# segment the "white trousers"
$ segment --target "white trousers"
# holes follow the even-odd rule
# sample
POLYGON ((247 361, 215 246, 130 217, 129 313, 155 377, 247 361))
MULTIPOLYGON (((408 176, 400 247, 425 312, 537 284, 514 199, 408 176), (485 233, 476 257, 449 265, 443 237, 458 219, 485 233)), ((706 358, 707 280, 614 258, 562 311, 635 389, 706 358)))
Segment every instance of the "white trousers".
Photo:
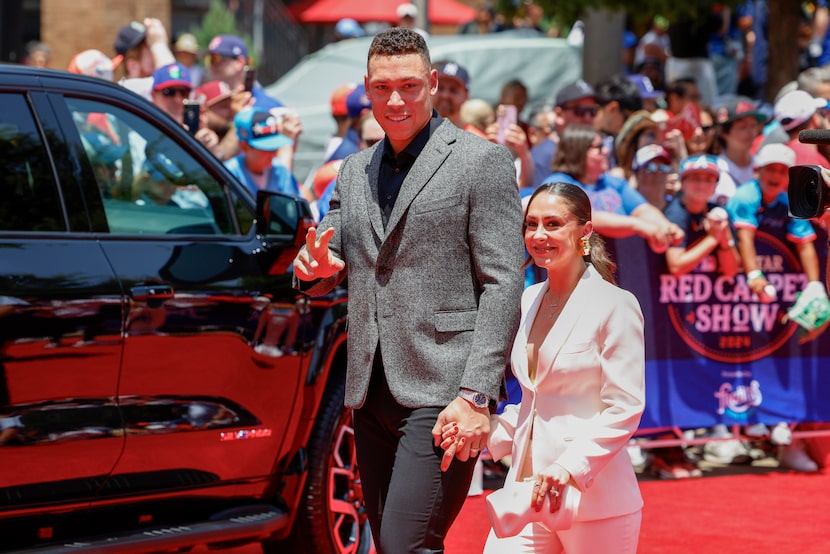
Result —
POLYGON ((491 528, 484 550, 484 554, 557 554, 561 553, 574 554, 636 554, 637 550, 642 516, 642 510, 633 513, 611 518, 574 523, 569 530, 552 532, 538 524, 529 524, 518 536, 501 539, 497 538, 491 528))

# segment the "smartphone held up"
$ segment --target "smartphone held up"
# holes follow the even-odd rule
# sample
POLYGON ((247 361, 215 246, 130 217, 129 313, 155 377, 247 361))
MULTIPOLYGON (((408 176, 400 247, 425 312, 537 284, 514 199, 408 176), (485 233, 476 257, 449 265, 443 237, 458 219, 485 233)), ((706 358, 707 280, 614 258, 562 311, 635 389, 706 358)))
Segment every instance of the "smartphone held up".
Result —
POLYGON ((244 90, 248 92, 253 91, 256 75, 256 71, 254 67, 250 66, 245 66, 244 71, 244 90))
POLYGON ((507 131, 512 125, 516 125, 518 118, 517 108, 515 105, 501 104, 497 107, 497 142, 504 145, 506 141, 505 136, 507 131))
POLYGON ((201 101, 193 99, 185 99, 184 102, 183 123, 190 134, 195 136, 199 128, 200 120, 201 101))

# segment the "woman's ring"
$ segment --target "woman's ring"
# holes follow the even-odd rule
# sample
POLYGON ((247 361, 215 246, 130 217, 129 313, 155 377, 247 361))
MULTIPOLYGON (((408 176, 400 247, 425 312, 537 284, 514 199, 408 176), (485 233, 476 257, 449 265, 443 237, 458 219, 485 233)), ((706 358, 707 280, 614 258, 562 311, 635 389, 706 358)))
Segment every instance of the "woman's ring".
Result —
POLYGON ((556 488, 553 488, 549 490, 548 494, 554 497, 558 497, 560 495, 560 491, 556 488))

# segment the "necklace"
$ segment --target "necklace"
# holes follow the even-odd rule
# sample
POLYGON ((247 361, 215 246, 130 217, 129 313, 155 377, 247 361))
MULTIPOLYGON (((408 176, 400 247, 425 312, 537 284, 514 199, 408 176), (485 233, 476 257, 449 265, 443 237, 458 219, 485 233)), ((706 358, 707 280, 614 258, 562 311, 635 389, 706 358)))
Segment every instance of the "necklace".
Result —
MULTIPOLYGON (((550 309, 547 314, 546 314, 548 318, 552 318, 555 313, 558 309, 560 304, 561 296, 559 294, 554 302, 547 303, 550 309)), ((544 295, 549 296, 547 295, 553 296, 549 288, 544 295)))

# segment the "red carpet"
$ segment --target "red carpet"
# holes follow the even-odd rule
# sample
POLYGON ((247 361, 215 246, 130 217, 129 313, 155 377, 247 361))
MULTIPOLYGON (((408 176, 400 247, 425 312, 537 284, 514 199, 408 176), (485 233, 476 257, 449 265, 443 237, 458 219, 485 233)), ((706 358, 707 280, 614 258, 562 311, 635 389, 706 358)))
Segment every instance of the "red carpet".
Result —
MULTIPOLYGON (((830 552, 830 474, 803 474, 759 467, 742 469, 730 467, 711 470, 700 479, 673 481, 662 481, 643 478, 640 483, 645 503, 639 553, 648 554, 708 553, 729 554, 760 552, 783 554, 825 554, 830 552)), ((481 553, 489 528, 483 496, 469 498, 447 541, 447 554, 476 554, 481 553)))

